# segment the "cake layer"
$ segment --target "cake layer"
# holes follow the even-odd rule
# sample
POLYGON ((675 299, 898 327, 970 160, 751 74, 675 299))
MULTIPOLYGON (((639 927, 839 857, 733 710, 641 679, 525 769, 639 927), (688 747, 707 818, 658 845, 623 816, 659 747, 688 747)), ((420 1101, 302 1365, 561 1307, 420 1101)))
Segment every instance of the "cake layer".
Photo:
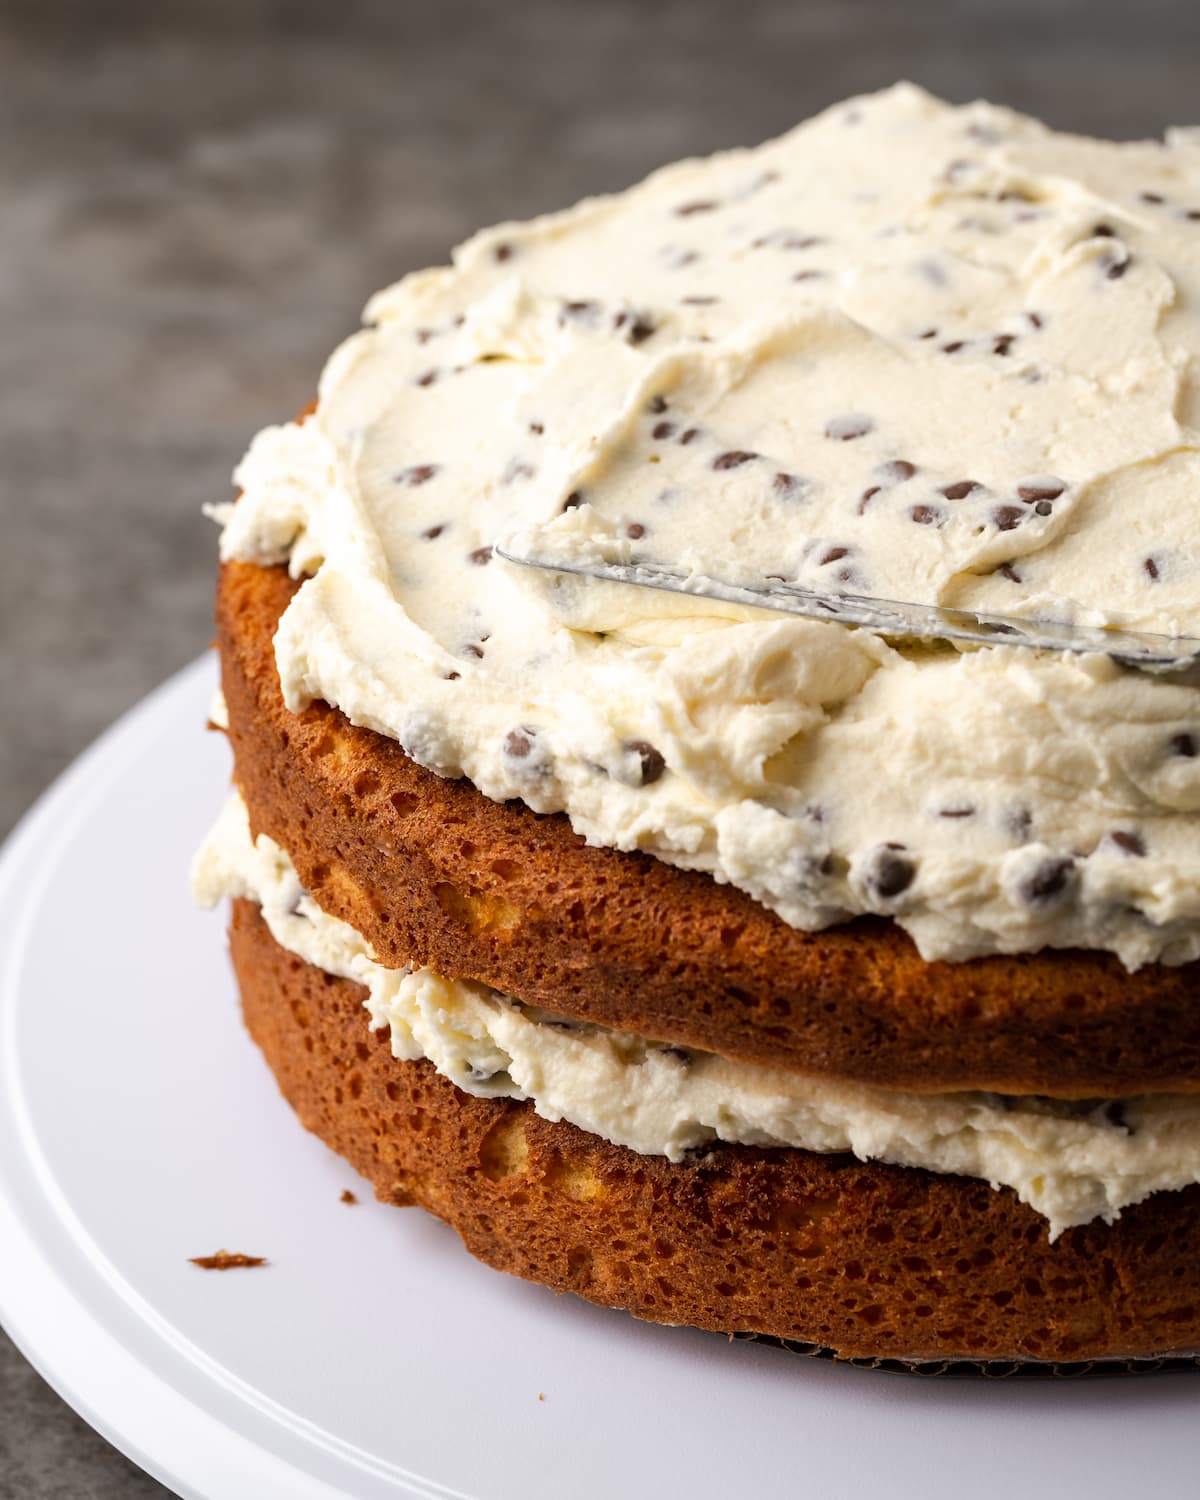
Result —
POLYGON ((751 1331, 824 1345, 846 1356, 1067 1360, 1164 1354, 1200 1346, 1200 1187, 1156 1196, 1123 1214, 1117 1224, 1071 1229, 1051 1245, 1044 1221, 1010 1194, 959 1178, 799 1151, 721 1145, 676 1164, 605 1143, 567 1123, 541 1120, 529 1104, 470 1096, 423 1063, 393 1058, 388 1033, 364 1026, 365 989, 306 964, 277 945, 253 902, 236 901, 230 939, 247 1024, 301 1121, 368 1178, 385 1202, 421 1205, 454 1226, 471 1252, 495 1267, 654 1321, 733 1332, 751 1331))
POLYGON ((222 572, 217 603, 223 679, 236 772, 254 827, 288 849, 305 887, 330 912, 363 933, 380 961, 392 967, 427 966, 452 979, 467 978, 561 1014, 748 1062, 820 1076, 915 1091, 974 1089, 1080 1098, 1200 1089, 1200 966, 1148 966, 1131 976, 1109 955, 1058 951, 949 964, 923 962, 905 933, 883 920, 865 920, 813 935, 797 930, 736 889, 648 857, 586 846, 562 815, 538 815, 519 803, 496 804, 466 781, 443 778, 414 763, 392 739, 355 726, 322 702, 292 714, 282 701, 272 643, 281 616, 298 586, 282 570, 228 563, 222 572))
POLYGON ((448 980, 430 969, 398 970, 379 964, 360 933, 326 912, 304 891, 287 853, 265 835, 251 839, 244 804, 234 794, 202 848, 194 869, 195 894, 209 907, 230 896, 258 903, 274 940, 309 964, 365 986, 370 1025, 389 1029, 396 1058, 427 1061, 468 1094, 531 1100, 540 1117, 565 1120, 614 1144, 679 1162, 687 1152, 718 1142, 837 1152, 975 1178, 1010 1188, 1048 1220, 1052 1239, 1069 1227, 1115 1216, 1152 1193, 1200 1183, 1200 1100, 1188 1095, 1161 1095, 1070 1106, 1061 1101, 980 1093, 914 1094, 818 1079, 678 1047, 669 1036, 656 1042, 551 1015, 469 980, 448 980))
POLYGON ((930 960, 1067 947, 1114 951, 1129 968, 1200 959, 1200 687, 1195 673, 1143 674, 1108 655, 912 643, 824 622, 516 567, 500 555, 515 532, 543 551, 659 561, 688 574, 783 580, 809 588, 1200 638, 1200 196, 1200 146, 1185 132, 1162 144, 1085 141, 985 104, 956 108, 905 85, 834 108, 762 148, 673 165, 623 194, 475 236, 446 268, 416 274, 371 301, 368 326, 332 355, 311 417, 261 434, 240 468, 221 554, 305 574, 274 643, 288 706, 319 698, 402 744, 425 767, 467 777, 488 797, 566 813, 589 841, 709 871, 809 932, 865 913, 892 917, 930 960))

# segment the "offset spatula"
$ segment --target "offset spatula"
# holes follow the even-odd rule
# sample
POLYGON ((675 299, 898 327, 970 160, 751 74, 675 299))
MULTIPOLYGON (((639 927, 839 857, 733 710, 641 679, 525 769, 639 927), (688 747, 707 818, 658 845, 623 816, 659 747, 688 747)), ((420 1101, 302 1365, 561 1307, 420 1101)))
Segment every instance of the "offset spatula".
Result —
POLYGON ((1113 628, 1086 627, 1051 621, 916 604, 847 593, 819 593, 794 584, 771 580, 752 586, 674 569, 656 561, 635 559, 627 563, 561 558, 546 551, 525 549, 520 538, 496 546, 497 555, 520 565, 729 602, 855 626, 889 637, 966 641, 981 645, 1005 645, 1064 652, 1105 654, 1129 666, 1156 672, 1179 670, 1200 662, 1200 639, 1113 628))

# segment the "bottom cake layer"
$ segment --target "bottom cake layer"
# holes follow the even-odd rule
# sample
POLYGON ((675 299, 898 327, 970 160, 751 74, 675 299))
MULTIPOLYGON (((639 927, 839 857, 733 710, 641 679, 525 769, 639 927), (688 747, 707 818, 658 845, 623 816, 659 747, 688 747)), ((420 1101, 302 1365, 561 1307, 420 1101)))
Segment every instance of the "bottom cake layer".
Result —
POLYGON ((384 1202, 420 1205, 453 1226, 472 1253, 494 1267, 653 1321, 816 1344, 853 1358, 1077 1361, 1105 1357, 1147 1358, 1200 1348, 1200 1186, 1153 1195, 1109 1226, 1099 1222, 1069 1230, 1051 1245, 1045 1221, 1012 1194, 968 1179, 808 1152, 721 1145, 676 1164, 610 1144, 567 1123, 542 1120, 528 1103, 473 1097, 436 1073, 430 1064, 393 1058, 387 1030, 370 1030, 361 986, 308 965, 276 944, 253 902, 236 900, 230 937, 246 1022, 300 1120, 368 1179, 384 1202))

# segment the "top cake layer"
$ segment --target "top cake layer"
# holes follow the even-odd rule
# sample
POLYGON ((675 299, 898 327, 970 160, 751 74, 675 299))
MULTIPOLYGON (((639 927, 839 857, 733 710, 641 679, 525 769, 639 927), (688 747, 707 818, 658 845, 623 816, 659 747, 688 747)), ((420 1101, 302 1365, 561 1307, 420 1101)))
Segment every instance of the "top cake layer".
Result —
POLYGON ((835 109, 761 149, 672 166, 626 194, 475 237, 447 268, 411 276, 370 303, 370 325, 333 355, 310 418, 260 435, 238 472, 244 498, 228 516, 222 553, 310 575, 285 613, 275 647, 289 706, 321 696, 437 771, 467 775, 487 796, 565 812, 592 842, 650 851, 738 884, 794 925, 813 929, 864 911, 893 915, 929 958, 1074 945, 1115 950, 1129 966, 1200 957, 1200 687, 1195 676, 1149 677, 1102 657, 899 645, 843 627, 602 583, 568 583, 502 562, 491 546, 518 531, 561 549, 637 550, 722 576, 776 574, 825 589, 1200 635, 1200 144, 1184 131, 1164 145, 1087 142, 984 104, 956 110, 906 85, 835 109))

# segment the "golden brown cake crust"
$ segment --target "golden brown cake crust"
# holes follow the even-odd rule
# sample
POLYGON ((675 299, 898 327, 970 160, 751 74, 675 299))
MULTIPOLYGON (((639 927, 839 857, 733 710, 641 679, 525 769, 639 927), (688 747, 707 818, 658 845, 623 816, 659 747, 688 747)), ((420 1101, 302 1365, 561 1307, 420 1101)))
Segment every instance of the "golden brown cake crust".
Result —
POLYGON ((647 1319, 732 1333, 750 1331, 826 1346, 848 1357, 1080 1360, 1110 1355, 1151 1356, 1200 1345, 1200 1187, 1154 1196, 1109 1227, 1099 1223, 1070 1231, 1050 1245, 1045 1222, 1011 1194, 971 1180, 799 1151, 722 1147, 679 1165, 603 1142, 569 1124, 542 1121, 528 1104, 470 1097, 425 1064, 394 1060, 387 1031, 371 1031, 360 987, 307 965, 275 944, 254 903, 235 902, 230 942, 248 1026, 300 1120, 372 1182, 382 1201, 422 1205, 455 1228, 471 1252, 494 1267, 647 1319))
POLYGON ((976 1088, 1082 1097, 1200 1088, 1200 964, 1129 973, 1110 955, 1071 952, 979 959, 960 964, 925 963, 901 929, 868 918, 814 935, 793 929, 738 890, 643 855, 586 847, 563 815, 539 816, 520 803, 491 803, 466 780, 444 780, 414 763, 395 742, 350 722, 321 702, 294 716, 282 702, 272 646, 276 624, 297 586, 283 571, 233 563, 223 568, 218 593, 219 640, 236 775, 255 832, 267 832, 289 851, 307 888, 326 910, 356 926, 386 965, 427 964, 449 977, 477 978, 505 993, 572 1016, 770 1066, 917 1091, 976 1088))

